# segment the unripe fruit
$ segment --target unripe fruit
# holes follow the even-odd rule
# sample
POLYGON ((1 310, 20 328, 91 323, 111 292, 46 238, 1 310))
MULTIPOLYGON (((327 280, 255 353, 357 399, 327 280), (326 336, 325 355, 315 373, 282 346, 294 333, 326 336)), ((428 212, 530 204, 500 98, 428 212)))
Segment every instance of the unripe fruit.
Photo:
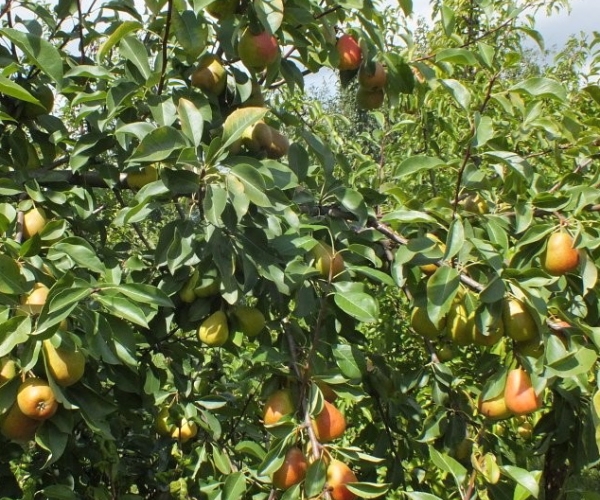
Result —
POLYGON ((275 129, 271 129, 271 140, 268 145, 264 148, 268 159, 280 159, 288 153, 289 147, 289 141, 287 137, 275 129))
POLYGON ((342 255, 338 252, 334 252, 330 246, 323 242, 318 242, 316 246, 311 250, 315 258, 315 266, 323 278, 327 279, 331 276, 332 281, 334 279, 344 271, 345 265, 342 255))
POLYGON ((237 9, 239 4, 239 0, 215 0, 205 7, 206 11, 212 16, 219 20, 227 19, 232 17, 235 13, 237 9))
POLYGON ((13 404, 8 411, 0 420, 0 432, 8 439, 20 442, 31 440, 35 435, 35 433, 41 422, 26 416, 20 409, 17 403, 13 403, 13 404))
POLYGON ((219 95, 224 92, 227 82, 227 74, 220 59, 213 55, 208 55, 200 59, 197 69, 191 74, 191 82, 192 86, 199 88, 204 92, 219 95))
POLYGON ((538 338, 538 331, 536 323, 524 304, 517 299, 511 298, 504 303, 503 310, 503 316, 504 328, 507 335, 517 342, 521 342, 530 341, 538 338))
POLYGON ((474 323, 471 317, 468 317, 466 307, 460 302, 455 302, 450 310, 448 315, 446 331, 448 336, 455 344, 464 346, 472 344, 474 341, 474 323))
POLYGON ((478 194, 467 196, 463 202, 464 209, 467 211, 481 215, 482 215, 488 212, 488 206, 486 200, 478 194))
POLYGON ((279 55, 279 46, 276 38, 265 31, 259 34, 253 34, 248 28, 241 35, 238 46, 238 54, 242 62, 247 68, 255 70, 260 70, 264 69, 276 61, 279 55))
POLYGON ((272 482, 274 487, 285 490, 296 484, 300 483, 305 477, 308 466, 306 458, 301 450, 297 447, 292 447, 287 451, 284 462, 280 468, 272 475, 272 482))
POLYGON ((337 40, 336 47, 339 57, 338 70, 355 70, 359 68, 362 60, 362 53, 359 45, 352 36, 348 34, 344 34, 337 40))
POLYGON ((71 386, 81 379, 84 373, 86 358, 82 351, 77 349, 73 350, 66 349, 61 347, 55 348, 49 340, 43 341, 43 349, 48 369, 52 377, 57 384, 63 387, 71 386))
POLYGON ((54 393, 46 381, 38 378, 29 378, 20 385, 17 392, 17 403, 22 413, 27 416, 35 420, 44 420, 50 418, 56 413, 58 406, 54 393))
POLYGON ((531 440, 533 432, 533 428, 532 424, 528 422, 525 422, 518 426, 517 431, 518 435, 524 440, 527 441, 531 440))
POLYGON ((521 368, 510 370, 507 377, 504 394, 507 409, 517 416, 525 415, 533 412, 539 409, 542 404, 541 398, 535 393, 529 374, 521 368))
POLYGON ((371 110, 379 108, 383 105, 385 94, 382 89, 371 90, 367 90, 363 88, 359 88, 357 92, 356 98, 356 102, 358 109, 365 110, 371 110))
POLYGON ((435 325, 428 316, 426 307, 414 307, 411 313, 410 323, 413 330, 419 335, 431 340, 435 340, 446 326, 446 318, 444 317, 435 325))
POLYGON ((292 397, 291 391, 288 389, 282 389, 276 391, 270 395, 265 404, 263 415, 263 421, 265 425, 273 425, 278 423, 283 417, 291 415, 295 412, 295 406, 292 397))
POLYGON ((151 182, 158 180, 158 172, 156 168, 152 165, 146 165, 141 171, 131 172, 127 173, 126 182, 130 189, 139 189, 151 182))
POLYGON ((43 230, 47 223, 47 219, 44 210, 40 208, 35 207, 24 213, 23 218, 23 227, 22 225, 24 239, 28 239, 35 235, 39 233, 43 230))
POLYGON ((263 121, 260 120, 245 129, 241 137, 243 143, 248 150, 253 153, 257 153, 266 149, 273 142, 273 129, 263 121))
POLYGON ((325 400, 322 411, 312 420, 312 426, 318 440, 323 443, 332 441, 342 436, 346 429, 346 421, 344 415, 332 404, 325 400))
POLYGON ((263 329, 266 323, 263 313, 257 308, 245 306, 241 306, 234 309, 234 314, 238 321, 241 331, 250 338, 257 336, 263 329))
POLYGON ((198 338, 204 343, 212 347, 222 346, 228 340, 229 332, 227 318, 223 311, 217 311, 208 317, 200 326, 198 330, 198 338))
POLYGON ((175 426, 170 419, 169 408, 165 406, 160 409, 156 418, 155 423, 155 428, 158 433, 163 436, 170 436, 174 432, 175 426))
POLYGON ((566 231, 560 231, 552 234, 548 239, 546 251, 544 259, 544 267, 547 272, 553 275, 562 275, 576 269, 579 263, 579 251, 573 247, 574 242, 572 237, 566 231))
POLYGON ((475 313, 472 313, 472 318, 469 320, 473 322, 474 341, 477 345, 486 346, 490 347, 494 345, 502 339, 504 335, 504 324, 502 320, 498 321, 487 330, 489 330, 487 335, 485 335, 476 327, 475 322, 475 313))
POLYGON ((358 482, 357 478, 353 471, 344 463, 338 460, 332 460, 327 468, 327 486, 332 500, 353 500, 357 498, 355 494, 350 491, 346 486, 347 483, 358 482))
POLYGON ((385 87, 387 80, 387 74, 383 65, 379 62, 375 62, 372 72, 369 72, 368 66, 366 64, 362 64, 359 69, 358 76, 358 80, 360 87, 369 91, 373 91, 381 89, 385 87))

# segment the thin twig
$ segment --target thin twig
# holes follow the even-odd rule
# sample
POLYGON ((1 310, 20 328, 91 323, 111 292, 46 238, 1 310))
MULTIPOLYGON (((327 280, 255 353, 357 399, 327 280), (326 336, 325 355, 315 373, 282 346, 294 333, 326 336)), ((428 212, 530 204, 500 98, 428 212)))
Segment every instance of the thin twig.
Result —
POLYGON ((79 33, 80 55, 80 64, 85 64, 85 45, 83 27, 83 22, 84 18, 82 9, 81 0, 77 0, 77 7, 79 22, 79 33))
POLYGON ((160 81, 159 83, 157 92, 159 96, 162 94, 164 87, 166 75, 167 62, 168 48, 168 41, 170 34, 170 28, 172 15, 173 5, 173 0, 169 0, 168 3, 167 17, 166 20, 165 33, 162 46, 162 64, 160 81))

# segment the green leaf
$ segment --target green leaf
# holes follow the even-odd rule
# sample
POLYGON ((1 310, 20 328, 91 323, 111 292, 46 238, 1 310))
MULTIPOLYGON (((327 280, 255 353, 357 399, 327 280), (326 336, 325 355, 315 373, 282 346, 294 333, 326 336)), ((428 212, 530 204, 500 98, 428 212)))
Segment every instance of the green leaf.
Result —
POLYGON ((394 178, 398 179, 415 173, 428 170, 445 165, 444 161, 437 157, 417 156, 412 156, 402 161, 396 170, 394 178))
POLYGON ((458 488, 461 488, 465 481, 467 473, 466 468, 455 459, 445 454, 438 452, 434 447, 430 446, 429 448, 431 461, 435 466, 452 475, 458 488))
POLYGON ((338 292, 334 294, 334 300, 336 304, 341 310, 360 321, 365 322, 373 322, 377 320, 379 316, 379 309, 377 301, 369 294, 362 292, 338 292))
POLYGON ((116 316, 130 321, 135 324, 148 328, 147 318, 142 309, 132 302, 125 298, 112 295, 107 295, 97 294, 96 299, 112 314, 116 316))
POLYGON ((31 332, 31 321, 29 316, 16 316, 0 323, 0 357, 4 356, 10 353, 14 347, 27 341, 31 332))
POLYGON ((175 9, 173 13, 172 24, 174 34, 187 56, 191 58, 196 58, 203 53, 206 47, 208 34, 208 27, 202 19, 197 17, 193 11, 187 10, 180 13, 175 9))
POLYGON ((267 108, 257 107, 245 107, 233 111, 226 119, 223 126, 223 131, 222 144, 219 151, 223 151, 241 137, 246 128, 260 120, 265 116, 268 110, 267 108))
POLYGON ((468 112, 471 100, 471 95, 468 89, 456 80, 452 79, 441 79, 440 82, 444 88, 448 91, 460 107, 468 112))
POLYGON ((242 164, 234 166, 230 172, 244 185, 244 192, 251 202, 258 206, 265 207, 271 207, 271 202, 265 193, 266 187, 263 177, 257 169, 250 165, 242 164))
POLYGON ((271 33, 275 33, 280 27, 283 21, 284 5, 282 0, 254 0, 253 2, 256 13, 263 26, 269 29, 271 33))
POLYGON ((140 72, 144 79, 149 80, 152 75, 152 71, 149 64, 148 53, 146 46, 134 36, 127 36, 120 41, 119 45, 119 49, 123 57, 130 61, 140 72))
POLYGON ((536 97, 544 97, 558 100, 562 102, 566 101, 567 97, 567 93, 566 89, 562 84, 555 80, 543 77, 534 77, 512 86, 509 90, 512 91, 522 91, 536 97))
POLYGON ((0 33, 12 41, 17 47, 23 51, 35 66, 57 83, 60 83, 63 77, 63 61, 60 52, 51 44, 45 40, 39 37, 29 33, 25 33, 19 30, 11 28, 2 28, 0 33))
POLYGON ((539 494, 539 484, 535 477, 528 471, 518 467, 510 465, 500 466, 500 468, 502 473, 510 478, 529 492, 534 498, 538 498, 539 494))
POLYGON ((432 322, 436 324, 447 314, 451 307, 459 287, 460 281, 457 270, 448 266, 440 266, 434 273, 427 282, 427 295, 428 299, 427 306, 427 312, 432 322))
POLYGON ((223 500, 237 500, 243 498, 246 492, 246 480, 244 474, 241 472, 235 472, 228 475, 223 486, 222 497, 223 500))
POLYGON ((414 500, 443 500, 437 496, 429 493, 421 492, 404 492, 404 496, 405 494, 409 499, 414 500))
POLYGON ((332 351, 337 364, 344 376, 350 379, 360 379, 366 371, 366 363, 364 355, 358 348, 352 345, 344 344, 338 344, 333 346, 332 347, 332 351))
POLYGON ((38 445, 50 453, 46 460, 46 461, 42 467, 43 469, 56 462, 63 454, 66 448, 68 442, 69 434, 62 432, 50 422, 47 424, 42 426, 36 433, 35 440, 38 445))
POLYGON ((172 155, 175 151, 178 151, 188 146, 187 141, 180 131, 170 126, 163 126, 153 130, 147 134, 138 146, 128 161, 158 162, 165 159, 172 155))
POLYGON ((20 268, 16 261, 6 255, 0 255, 0 293, 9 294, 21 294, 27 291, 26 281, 20 272, 20 268))
POLYGON ((190 141, 195 147, 198 147, 202 141, 204 122, 203 116, 196 106, 189 100, 182 98, 179 101, 177 109, 177 113, 179 117, 182 132, 190 141))
POLYGON ((470 51, 466 49, 462 48, 449 48, 439 51, 436 55, 436 62, 448 62, 461 65, 472 66, 478 66, 478 61, 474 54, 470 51))
POLYGON ((305 493, 306 497, 311 498, 318 496, 322 491, 326 481, 326 471, 327 467, 325 462, 321 457, 319 459, 313 462, 308 468, 305 481, 305 493))
POLYGON ((0 93, 13 97, 22 101, 29 102, 41 106, 43 106, 40 101, 25 89, 16 83, 9 79, 5 77, 0 75, 0 93))
POLYGON ((353 483, 346 483, 346 488, 351 492, 355 494, 361 498, 377 498, 385 494, 389 489, 389 484, 374 483, 362 482, 357 482, 353 483))
POLYGON ((48 257, 51 261, 62 257, 66 257, 71 259, 81 267, 97 273, 104 273, 105 269, 103 264, 96 254, 95 250, 91 246, 85 239, 79 237, 73 236, 64 239, 52 245, 48 253, 48 257))
POLYGON ((174 305, 170 298, 161 290, 152 285, 138 283, 136 284, 121 284, 115 287, 107 287, 103 289, 112 289, 132 299, 137 302, 170 308, 174 307, 174 305))
POLYGON ((396 210, 385 215, 381 218, 381 222, 388 223, 426 223, 432 223, 436 222, 435 218, 431 216, 424 212, 417 211, 411 210, 396 210))
POLYGON ((142 28, 142 24, 136 21, 121 21, 118 27, 104 42, 100 47, 97 54, 96 60, 100 63, 113 47, 129 34, 142 28))

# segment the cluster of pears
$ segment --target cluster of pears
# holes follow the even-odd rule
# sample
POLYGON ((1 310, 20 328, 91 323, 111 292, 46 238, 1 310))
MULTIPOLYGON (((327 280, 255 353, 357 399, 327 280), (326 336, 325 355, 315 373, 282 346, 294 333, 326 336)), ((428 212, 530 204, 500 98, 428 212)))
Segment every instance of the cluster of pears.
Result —
POLYGON ((268 124, 264 120, 260 120, 245 129, 240 139, 232 145, 230 150, 232 154, 239 154, 243 147, 247 153, 261 157, 265 157, 271 159, 280 159, 288 153, 290 145, 288 138, 278 130, 268 124))
MULTIPOLYGON (((198 336, 200 341, 211 347, 218 347, 224 345, 229 338, 230 332, 229 323, 227 315, 223 310, 218 310, 206 318, 201 324, 198 329, 198 336)), ((266 324, 266 320, 263 313, 257 308, 251 306, 242 305, 234 307, 232 311, 233 319, 237 325, 238 329, 248 337, 253 338, 257 336, 264 328, 266 324)))
POLYGON ((502 393, 492 398, 484 400, 480 397, 478 404, 478 409, 481 414, 492 420, 500 420, 515 416, 520 416, 527 415, 536 411, 542 407, 542 398, 536 393, 529 375, 523 368, 519 367, 509 371, 506 380, 504 389, 502 393))
MULTIPOLYGON (((26 441, 32 439, 39 425, 44 421, 52 417, 58 409, 58 403, 55 394, 47 380, 37 377, 31 377, 24 380, 18 387, 16 399, 0 422, 0 430, 6 438, 16 441, 26 441)), ((61 387, 68 387, 76 383, 82 378, 85 368, 85 356, 80 350, 59 345, 55 346, 50 338, 42 342, 42 349, 47 370, 54 382, 61 387)), ((17 376, 16 362, 9 358, 4 358, 0 363, 0 385, 17 376)))
MULTIPOLYGON (((346 429, 346 420, 341 411, 333 404, 337 396, 329 386, 323 383, 317 383, 325 399, 320 412, 311 418, 311 426, 318 443, 329 443, 341 437, 346 429)), ((272 474, 272 483, 275 488, 285 490, 303 481, 305 477, 309 466, 310 460, 300 446, 294 445, 287 449, 283 464, 272 474)), ((353 471, 344 462, 337 460, 330 460, 328 456, 322 455, 327 464, 326 479, 326 487, 332 500, 353 500, 357 497, 346 487, 347 483, 357 482, 357 478, 353 471)), ((293 418, 297 410, 291 389, 279 389, 269 396, 264 406, 263 417, 264 425, 268 428, 293 418)))
POLYGON ((156 431, 163 436, 170 437, 182 443, 185 443, 197 435, 198 429, 197 423, 190 419, 183 417, 176 419, 172 414, 169 406, 163 406, 158 413, 155 422, 156 431))

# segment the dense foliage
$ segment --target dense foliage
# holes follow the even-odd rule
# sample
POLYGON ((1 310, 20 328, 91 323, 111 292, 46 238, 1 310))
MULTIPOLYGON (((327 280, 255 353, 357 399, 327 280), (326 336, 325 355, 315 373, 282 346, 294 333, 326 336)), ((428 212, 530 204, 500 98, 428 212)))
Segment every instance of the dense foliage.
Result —
POLYGON ((147 0, 8 2, 0 9, 0 174, 0 497, 32 499, 239 498, 324 498, 455 499, 598 498, 594 467, 600 459, 600 395, 597 374, 600 345, 600 203, 599 36, 572 40, 553 64, 530 59, 544 44, 532 21, 536 11, 568 8, 567 0, 432 0, 432 23, 414 22, 411 0, 392 7, 368 0, 147 0), (307 74, 334 71, 341 85, 318 100, 304 89, 307 74), (502 416, 480 404, 491 400, 505 403, 502 416), (346 35, 349 49, 340 50, 335 41, 346 35))

